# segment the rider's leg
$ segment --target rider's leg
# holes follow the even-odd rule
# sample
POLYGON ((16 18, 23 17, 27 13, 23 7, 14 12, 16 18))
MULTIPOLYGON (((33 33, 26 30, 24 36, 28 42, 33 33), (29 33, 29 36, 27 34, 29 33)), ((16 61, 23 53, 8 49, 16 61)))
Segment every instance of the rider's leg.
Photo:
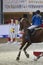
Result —
POLYGON ((37 25, 33 25, 27 28, 27 29, 31 30, 37 28, 35 27, 39 27, 37 25))
POLYGON ((33 25, 29 27, 28 28, 30 36, 32 32, 32 34, 33 36, 36 31, 34 29, 39 26, 36 25, 33 25), (34 31, 34 32, 33 33, 33 31, 34 31))

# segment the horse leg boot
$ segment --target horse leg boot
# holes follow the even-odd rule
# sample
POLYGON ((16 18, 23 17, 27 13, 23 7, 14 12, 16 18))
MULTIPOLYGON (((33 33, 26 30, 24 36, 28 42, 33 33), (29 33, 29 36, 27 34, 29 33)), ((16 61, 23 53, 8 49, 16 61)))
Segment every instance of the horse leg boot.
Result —
POLYGON ((26 43, 23 43, 20 48, 19 51, 18 55, 16 59, 17 60, 21 59, 20 58, 21 51, 25 44, 26 43))
POLYGON ((29 48, 27 47, 31 45, 31 43, 29 44, 28 42, 27 45, 23 48, 25 49, 23 49, 25 54, 28 59, 29 57, 29 55, 26 51, 27 48, 29 48))

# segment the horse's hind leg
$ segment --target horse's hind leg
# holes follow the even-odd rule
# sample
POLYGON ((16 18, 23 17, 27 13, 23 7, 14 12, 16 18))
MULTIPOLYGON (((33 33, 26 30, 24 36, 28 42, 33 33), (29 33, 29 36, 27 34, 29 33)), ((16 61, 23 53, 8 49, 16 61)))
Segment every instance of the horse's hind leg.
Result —
POLYGON ((32 44, 28 42, 26 46, 23 48, 25 49, 23 49, 25 54, 27 58, 29 58, 29 54, 26 52, 26 50, 28 47, 29 46, 32 44))
POLYGON ((22 44, 19 50, 18 56, 17 56, 16 60, 19 60, 22 48, 24 47, 25 43, 26 42, 22 42, 22 44))

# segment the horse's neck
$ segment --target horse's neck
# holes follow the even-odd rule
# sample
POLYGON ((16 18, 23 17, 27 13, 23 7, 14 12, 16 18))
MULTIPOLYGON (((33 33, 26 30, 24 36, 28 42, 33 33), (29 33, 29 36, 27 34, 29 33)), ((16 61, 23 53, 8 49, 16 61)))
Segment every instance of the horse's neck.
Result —
POLYGON ((30 26, 26 24, 26 25, 23 26, 24 29, 26 29, 30 26))
POLYGON ((27 28, 24 28, 20 31, 24 32, 27 31, 27 28))

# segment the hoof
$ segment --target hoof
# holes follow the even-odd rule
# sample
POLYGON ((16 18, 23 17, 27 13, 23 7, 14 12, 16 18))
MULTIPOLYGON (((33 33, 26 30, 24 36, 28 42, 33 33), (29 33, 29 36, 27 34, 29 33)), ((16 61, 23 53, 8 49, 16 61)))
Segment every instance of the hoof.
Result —
POLYGON ((16 60, 19 60, 19 57, 17 57, 16 60))
POLYGON ((29 58, 29 54, 26 54, 26 57, 29 58))
POLYGON ((24 50, 24 52, 27 58, 29 58, 29 54, 24 50))

